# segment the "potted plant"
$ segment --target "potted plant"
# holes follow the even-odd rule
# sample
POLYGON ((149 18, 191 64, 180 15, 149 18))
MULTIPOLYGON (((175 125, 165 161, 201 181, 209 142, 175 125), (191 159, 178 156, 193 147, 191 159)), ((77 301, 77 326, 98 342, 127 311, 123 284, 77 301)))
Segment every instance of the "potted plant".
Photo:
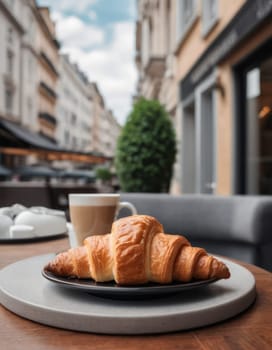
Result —
POLYGON ((170 185, 176 153, 176 138, 174 129, 171 121, 164 107, 158 101, 141 98, 134 105, 133 109, 128 117, 127 121, 123 128, 118 140, 115 161, 116 169, 122 191, 129 192, 168 192, 170 185))

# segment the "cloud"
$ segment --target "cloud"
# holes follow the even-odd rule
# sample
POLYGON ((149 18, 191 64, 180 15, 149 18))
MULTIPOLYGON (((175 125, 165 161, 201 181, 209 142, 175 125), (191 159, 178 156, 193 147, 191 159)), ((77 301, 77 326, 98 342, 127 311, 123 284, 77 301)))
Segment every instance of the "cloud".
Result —
MULTIPOLYGON (((90 81, 96 82, 104 98, 107 108, 112 110, 115 116, 122 125, 125 121, 126 117, 130 111, 132 103, 132 97, 135 92, 136 84, 136 68, 134 62, 135 49, 134 48, 135 26, 133 21, 122 21, 116 22, 110 21, 99 26, 100 20, 99 13, 94 5, 99 3, 98 0, 82 0, 78 1, 66 0, 38 0, 39 3, 50 7, 53 20, 56 22, 56 29, 58 38, 62 44, 62 53, 68 53, 72 62, 77 63, 80 69, 89 77, 90 81), (96 25, 92 24, 95 19, 96 25)), ((126 11, 129 18, 135 18, 135 0, 129 0, 126 4, 126 11)))
MULTIPOLYGON (((112 28, 112 40, 109 44, 93 50, 84 50, 84 46, 81 45, 81 41, 74 41, 75 35, 72 33, 68 34, 60 33, 63 38, 63 52, 68 53, 72 62, 76 62, 80 67, 88 76, 91 81, 95 81, 98 85, 103 96, 106 102, 107 108, 112 109, 114 114, 122 125, 125 121, 126 117, 129 112, 131 107, 132 95, 134 94, 136 82, 136 71, 134 63, 134 23, 130 22, 116 22, 112 28)), ((80 35, 79 27, 75 26, 77 29, 77 37, 87 38, 83 31, 80 35)), ((63 30, 65 26, 59 26, 63 30)))
POLYGON ((53 17, 56 22, 56 28, 58 39, 66 46, 72 46, 84 48, 90 48, 90 47, 98 44, 102 44, 104 40, 104 33, 101 29, 91 25, 85 23, 78 17, 72 16, 64 17, 58 13, 54 13, 53 17))
POLYGON ((97 15, 95 11, 90 10, 88 14, 88 17, 92 20, 96 20, 97 19, 97 15))
POLYGON ((72 0, 57 0, 59 1, 53 0, 40 0, 39 2, 45 3, 46 1, 46 5, 50 7, 55 11, 64 13, 65 11, 66 13, 71 12, 77 14, 87 13, 86 12, 98 1, 96 0, 84 0, 76 1, 76 2, 72 0))

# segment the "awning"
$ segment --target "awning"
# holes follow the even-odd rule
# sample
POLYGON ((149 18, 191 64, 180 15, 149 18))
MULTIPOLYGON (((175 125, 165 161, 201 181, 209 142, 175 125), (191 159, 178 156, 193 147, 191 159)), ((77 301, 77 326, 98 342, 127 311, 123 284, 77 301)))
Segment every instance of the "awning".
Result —
POLYGON ((14 122, 8 121, 0 118, 0 153, 12 155, 26 156, 32 154, 40 156, 50 161, 55 160, 67 160, 76 162, 80 162, 96 164, 102 164, 113 159, 103 155, 95 154, 88 152, 76 152, 72 150, 62 148, 42 135, 30 131, 14 122))
POLYGON ((58 147, 58 145, 52 142, 43 136, 36 133, 32 132, 21 126, 20 126, 13 122, 1 119, 0 120, 1 135, 0 142, 0 147, 9 145, 5 142, 11 143, 12 148, 17 146, 20 147, 24 145, 26 147, 32 147, 47 150, 61 151, 61 148, 58 147), (6 140, 4 139, 6 134, 6 140))

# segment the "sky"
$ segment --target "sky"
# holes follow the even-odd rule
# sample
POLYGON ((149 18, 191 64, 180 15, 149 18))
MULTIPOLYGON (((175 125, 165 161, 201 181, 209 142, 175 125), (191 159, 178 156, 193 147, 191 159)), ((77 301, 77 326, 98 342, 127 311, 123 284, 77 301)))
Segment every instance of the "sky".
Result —
POLYGON ((107 108, 112 110, 114 115, 122 126, 125 122, 126 118, 130 111, 132 106, 132 97, 136 90, 137 73, 134 61, 135 53, 135 32, 136 10, 136 0, 37 0, 38 4, 42 6, 48 6, 52 14, 52 18, 56 23, 57 37, 61 44, 61 52, 69 54, 71 62, 78 64, 80 69, 85 73, 92 82, 96 82, 102 95, 104 97, 107 108))

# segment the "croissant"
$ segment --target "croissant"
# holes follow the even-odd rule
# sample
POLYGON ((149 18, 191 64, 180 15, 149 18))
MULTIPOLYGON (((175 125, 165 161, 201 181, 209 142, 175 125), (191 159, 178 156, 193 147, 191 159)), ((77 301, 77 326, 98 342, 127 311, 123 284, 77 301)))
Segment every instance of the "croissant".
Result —
POLYGON ((72 248, 65 252, 58 254, 52 261, 48 263, 45 269, 57 276, 84 278, 91 278, 98 282, 114 281, 120 285, 138 285, 147 283, 148 281, 163 284, 167 284, 173 281, 189 282, 193 280, 203 280, 213 278, 230 278, 230 273, 226 265, 212 256, 208 255, 204 249, 192 246, 184 236, 164 234, 162 225, 153 217, 145 215, 133 215, 113 222, 111 233, 103 235, 96 235, 88 237, 84 240, 83 246, 72 248))

